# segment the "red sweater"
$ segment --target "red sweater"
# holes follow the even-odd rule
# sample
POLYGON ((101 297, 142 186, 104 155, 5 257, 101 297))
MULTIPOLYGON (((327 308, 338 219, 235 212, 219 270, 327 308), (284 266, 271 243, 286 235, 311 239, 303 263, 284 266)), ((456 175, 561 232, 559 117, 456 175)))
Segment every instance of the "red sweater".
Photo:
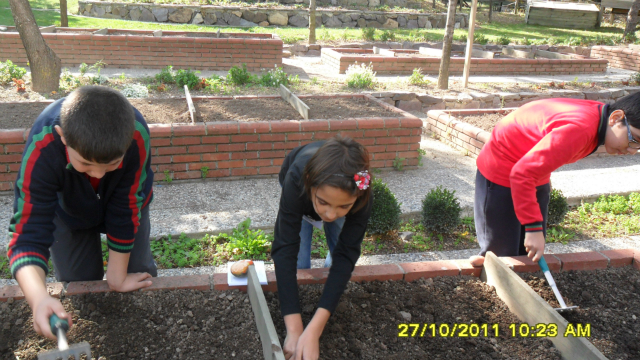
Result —
POLYGON ((603 144, 606 131, 606 122, 603 116, 604 104, 596 101, 572 99, 546 99, 528 103, 509 114, 496 125, 489 140, 484 146, 477 159, 477 168, 489 180, 499 185, 511 188, 515 211, 519 220, 527 229, 540 231, 543 219, 536 196, 536 187, 548 183, 552 172, 565 164, 576 162, 594 152, 598 146, 603 144))

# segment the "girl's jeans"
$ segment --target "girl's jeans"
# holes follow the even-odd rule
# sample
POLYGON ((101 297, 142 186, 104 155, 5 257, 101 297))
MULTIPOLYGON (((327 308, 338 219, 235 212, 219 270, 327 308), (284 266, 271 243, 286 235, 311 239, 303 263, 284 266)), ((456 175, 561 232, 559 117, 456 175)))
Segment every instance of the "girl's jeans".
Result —
MULTIPOLYGON (((303 219, 301 228, 300 237, 301 238, 300 247, 298 255, 297 268, 300 269, 309 269, 311 266, 311 248, 313 229, 313 225, 307 221, 303 219)), ((323 222, 323 226, 327 243, 329 250, 325 262, 324 267, 331 267, 332 261, 331 254, 334 250, 346 218, 342 217, 330 223, 323 222)))

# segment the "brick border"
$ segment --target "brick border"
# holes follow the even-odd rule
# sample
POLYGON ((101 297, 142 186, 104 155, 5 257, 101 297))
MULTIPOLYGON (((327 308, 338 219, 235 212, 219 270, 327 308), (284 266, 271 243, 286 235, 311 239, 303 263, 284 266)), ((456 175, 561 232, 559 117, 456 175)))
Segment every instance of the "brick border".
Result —
MULTIPOLYGON (((109 67, 122 68, 161 68, 172 65, 178 68, 188 68, 200 70, 227 70, 233 66, 246 64, 248 69, 254 71, 282 66, 283 42, 276 34, 262 34, 228 33, 232 38, 197 37, 179 36, 189 34, 214 34, 212 33, 176 31, 162 31, 162 36, 154 37, 152 30, 139 30, 109 29, 107 35, 82 34, 70 34, 65 32, 75 31, 92 32, 99 29, 77 28, 56 28, 56 33, 42 33, 44 40, 61 59, 63 67, 74 67, 84 62, 90 64, 102 59, 109 67)), ((18 65, 25 66, 28 61, 20 36, 14 27, 8 27, 8 32, 0 32, 0 51, 4 59, 9 59, 18 65)))
POLYGON ((591 50, 591 56, 594 58, 604 59, 608 60, 611 67, 635 71, 640 71, 640 51, 627 48, 623 48, 610 46, 593 46, 591 50))
MULTIPOLYGON (((351 118, 315 120, 293 120, 248 122, 236 121, 197 123, 150 124, 152 164, 158 183, 164 179, 163 171, 169 171, 173 180, 202 179, 201 168, 208 167, 206 178, 243 178, 249 176, 272 176, 278 172, 286 154, 294 148, 311 142, 330 138, 336 135, 348 136, 366 146, 371 156, 371 167, 391 169, 395 158, 405 158, 405 165, 409 168, 417 166, 423 124, 422 120, 402 110, 388 104, 368 94, 335 94, 331 95, 300 95, 301 99, 355 98, 366 99, 392 112, 393 117, 351 118)), ((28 129, 0 130, 0 145, 4 148, 0 160, 0 191, 12 190, 19 168, 26 139, 29 133, 28 129)), ((279 96, 238 96, 234 97, 193 97, 195 103, 209 99, 228 100, 233 99, 280 98, 279 96)))
MULTIPOLYGON (((422 278, 431 278, 443 276, 473 275, 479 278, 482 267, 472 267, 467 259, 392 264, 356 266, 350 280, 356 282, 381 281, 391 280, 398 281, 412 281, 422 278)), ((590 270, 611 268, 632 265, 640 271, 640 251, 631 249, 618 249, 614 250, 585 252, 562 254, 546 254, 545 258, 552 272, 579 270, 590 270)), ((213 289, 222 291, 238 289, 246 292, 246 286, 234 287, 227 286, 227 273, 217 273, 210 275, 197 275, 153 278, 153 286, 140 291, 172 290, 179 289, 208 290, 213 289)), ((47 284, 50 293, 55 297, 68 296, 89 293, 110 292, 106 280, 98 281, 77 282, 69 283, 65 291, 62 283, 47 284)), ((328 278, 329 268, 316 268, 297 271, 298 284, 324 284, 328 278)), ((539 266, 525 256, 500 257, 515 272, 527 273, 540 271, 539 266)), ((17 300, 25 299, 18 285, 0 287, 0 302, 6 302, 10 298, 17 300)), ((263 291, 274 292, 278 290, 274 271, 267 272, 268 285, 262 285, 263 291)))
MULTIPOLYGON (((491 133, 460 120, 455 116, 464 116, 488 114, 493 114, 497 113, 504 114, 511 112, 518 108, 503 108, 501 109, 475 109, 453 110, 432 110, 427 112, 427 121, 425 124, 425 129, 437 135, 440 140, 455 149, 466 152, 471 157, 476 159, 484 145, 489 140, 491 133)), ((605 147, 599 147, 595 154, 602 155, 607 155, 605 147)))
MULTIPOLYGON (((605 73, 608 65, 608 59, 587 58, 573 54, 569 54, 577 58, 568 60, 552 59, 519 59, 503 58, 489 59, 471 58, 470 75, 502 75, 506 74, 517 75, 571 74, 590 73, 605 73)), ((395 57, 374 55, 372 49, 342 48, 321 48, 321 58, 323 62, 342 75, 349 66, 358 63, 372 64, 373 70, 379 74, 404 75, 410 75, 415 68, 420 68, 423 74, 438 74, 440 63, 440 58, 414 57, 395 57)), ((465 58, 451 58, 449 74, 462 74, 465 58)), ((417 53, 417 50, 402 50, 402 52, 413 52, 417 53)))

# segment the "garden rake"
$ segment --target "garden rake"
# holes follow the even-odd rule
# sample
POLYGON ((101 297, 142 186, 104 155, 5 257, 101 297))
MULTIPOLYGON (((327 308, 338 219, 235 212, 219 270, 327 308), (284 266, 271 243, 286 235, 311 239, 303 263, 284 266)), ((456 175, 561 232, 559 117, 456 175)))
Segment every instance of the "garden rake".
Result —
POLYGON ((57 336, 58 344, 58 349, 45 352, 38 355, 38 360, 53 360, 62 359, 66 360, 71 356, 73 356, 75 360, 80 360, 82 355, 85 355, 87 360, 92 360, 90 346, 88 342, 84 342, 69 346, 67 341, 66 332, 68 331, 69 327, 67 320, 60 319, 57 315, 54 314, 50 317, 49 322, 51 327, 51 331, 57 336))
POLYGON ((555 295, 555 296, 561 307, 559 308, 554 309, 559 312, 570 311, 578 309, 578 306, 567 306, 562 297, 552 276, 547 263, 543 256, 538 262, 541 269, 542 270, 547 281, 551 287, 555 295))

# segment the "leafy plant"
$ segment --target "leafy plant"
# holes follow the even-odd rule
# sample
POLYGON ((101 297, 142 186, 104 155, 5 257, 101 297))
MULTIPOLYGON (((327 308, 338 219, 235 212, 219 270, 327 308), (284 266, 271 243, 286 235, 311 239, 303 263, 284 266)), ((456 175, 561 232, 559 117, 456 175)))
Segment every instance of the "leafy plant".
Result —
POLYGON ((89 65, 88 65, 85 63, 81 63, 79 67, 79 72, 81 77, 84 77, 89 70, 89 65))
POLYGON ((350 65, 346 71, 346 83, 348 87, 364 89, 365 88, 371 88, 375 82, 376 72, 373 71, 373 65, 370 63, 369 65, 363 64, 358 65, 357 63, 353 65, 350 65))
POLYGON ((458 200, 455 196, 455 191, 450 191, 440 186, 430 190, 422 202, 422 224, 426 230, 438 233, 448 233, 453 231, 460 222, 460 215, 462 210, 458 200))
POLYGON ((243 63, 241 68, 237 66, 233 66, 228 72, 227 78, 227 82, 231 84, 238 85, 243 85, 247 84, 251 82, 252 76, 245 66, 247 65, 243 63))
POLYGON ((425 80, 423 73, 422 75, 422 70, 419 68, 414 68, 412 74, 409 78, 409 82, 411 85, 420 86, 425 86, 431 83, 427 80, 425 80))
POLYGON ((145 98, 149 96, 149 92, 147 87, 143 85, 139 84, 126 84, 121 92, 125 97, 130 98, 145 98))
POLYGON ((204 90, 210 92, 216 93, 225 91, 226 89, 225 83, 224 81, 220 76, 213 74, 211 77, 204 79, 205 83, 204 90))
POLYGON ((402 171, 404 167, 404 160, 405 162, 406 158, 401 158, 397 156, 396 157, 393 161, 393 167, 398 171, 402 171))
POLYGON ((640 72, 636 72, 631 75, 630 76, 629 80, 632 81, 637 84, 640 84, 640 72))
POLYGON ((127 78, 125 73, 124 72, 119 75, 119 80, 122 82, 124 82, 126 79, 127 78))
POLYGON ((365 28, 361 28, 361 35, 363 40, 369 41, 373 41, 375 37, 376 29, 377 28, 369 27, 363 27, 365 28))
POLYGON ((5 62, 0 62, 0 83, 5 84, 10 82, 14 79, 22 80, 22 78, 26 75, 27 71, 26 69, 15 65, 10 59, 5 62))
POLYGON ((218 241, 221 239, 228 241, 223 245, 221 250, 225 252, 226 256, 234 260, 247 259, 259 259, 266 260, 271 248, 272 240, 272 236, 266 234, 261 230, 250 230, 251 221, 248 217, 236 227, 230 235, 225 234, 221 234, 217 237, 218 241))
POLYGON ((208 175, 209 167, 205 166, 204 166, 200 168, 201 173, 201 177, 202 179, 206 179, 207 175, 208 175))
POLYGON ((81 80, 77 77, 70 73, 70 72, 68 68, 64 68, 61 75, 60 80, 59 89, 63 91, 72 91, 76 88, 81 84, 81 80))
POLYGON ((93 70, 95 71, 95 75, 90 78, 90 79, 92 83, 101 85, 106 83, 108 82, 108 78, 107 77, 100 74, 102 68, 104 68, 107 64, 105 63, 101 60, 100 60, 88 67, 89 70, 93 70))
POLYGON ((547 221, 549 225, 555 225, 559 224, 563 222, 565 216, 569 209, 568 203, 561 190, 556 189, 552 189, 550 195, 550 199, 548 207, 548 221, 547 221))
POLYGON ((164 181, 169 184, 173 181, 169 170, 164 170, 164 181))
POLYGON ((423 149, 418 149, 418 166, 423 166, 422 158, 426 155, 426 151, 423 149))
POLYGON ((489 40, 484 34, 480 33, 476 33, 474 36, 474 43, 485 45, 487 44, 489 40))
POLYGON ((159 73, 155 75, 155 79, 159 82, 166 84, 172 84, 176 82, 175 77, 175 73, 172 66, 170 65, 169 65, 164 68, 159 73))
POLYGON ((461 42, 467 42, 467 38, 468 39, 467 35, 463 33, 463 34, 458 35, 457 38, 454 34, 454 40, 457 40, 461 42))
POLYGON ((395 33, 387 30, 383 31, 382 30, 382 34, 380 36, 380 40, 384 42, 391 41, 396 41, 396 37, 395 33))
POLYGON ((367 228, 367 232, 371 234, 382 234, 397 229, 400 224, 400 215, 401 213, 400 206, 394 194, 390 191, 385 183, 381 179, 375 178, 371 184, 372 188, 373 202, 371 216, 370 216, 367 228))
POLYGON ((26 88, 24 80, 20 79, 13 78, 13 84, 16 88, 17 92, 25 92, 26 90, 26 88))
POLYGON ((329 253, 329 249, 326 241, 326 237, 323 231, 314 227, 312 237, 312 247, 311 254, 316 257, 321 258, 326 258, 327 254, 329 253))
POLYGON ((505 46, 510 44, 511 42, 511 38, 505 35, 501 35, 497 40, 497 43, 505 46))
POLYGON ((186 234, 182 233, 176 241, 169 235, 165 238, 154 241, 150 243, 152 253, 160 268, 193 267, 203 265, 203 259, 205 256, 203 249, 207 241, 202 240, 210 240, 208 236, 202 239, 193 238, 189 238, 186 234))
MULTIPOLYGON (((290 84, 291 79, 289 75, 283 71, 281 67, 276 66, 275 69, 271 69, 266 73, 262 74, 259 80, 260 85, 268 87, 279 87, 281 84, 286 86, 290 84)), ((293 78, 297 79, 297 75, 293 78)))
POLYGON ((186 69, 179 69, 175 76, 175 81, 178 86, 182 88, 186 85, 188 88, 190 90, 198 88, 200 83, 200 78, 198 77, 199 71, 193 71, 190 69, 184 70, 186 69))

